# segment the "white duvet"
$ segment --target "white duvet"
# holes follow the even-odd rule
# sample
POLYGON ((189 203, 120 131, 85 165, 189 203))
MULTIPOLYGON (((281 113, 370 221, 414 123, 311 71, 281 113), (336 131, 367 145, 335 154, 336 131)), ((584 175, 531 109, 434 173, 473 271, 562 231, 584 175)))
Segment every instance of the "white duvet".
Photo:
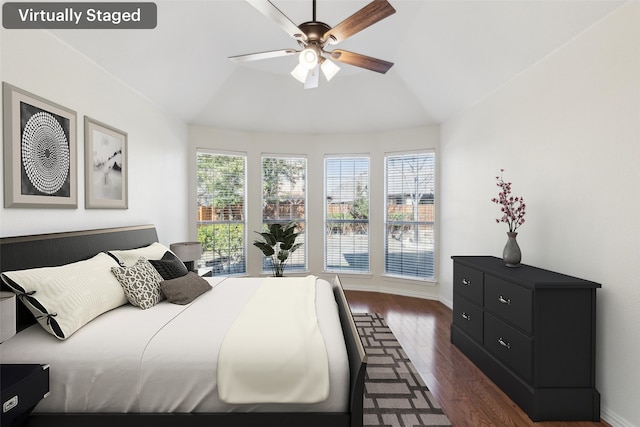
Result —
POLYGON ((41 363, 50 365, 50 395, 36 407, 35 412, 211 412, 250 411, 346 412, 348 405, 349 366, 336 304, 330 283, 319 279, 316 288, 316 306, 319 327, 326 346, 329 369, 329 397, 322 402, 309 404, 270 403, 230 404, 223 402, 218 395, 217 370, 219 350, 225 334, 265 278, 208 278, 214 288, 186 306, 175 305, 165 301, 148 310, 126 305, 99 316, 65 341, 60 341, 43 330, 40 325, 33 325, 0 345, 0 363, 41 363))

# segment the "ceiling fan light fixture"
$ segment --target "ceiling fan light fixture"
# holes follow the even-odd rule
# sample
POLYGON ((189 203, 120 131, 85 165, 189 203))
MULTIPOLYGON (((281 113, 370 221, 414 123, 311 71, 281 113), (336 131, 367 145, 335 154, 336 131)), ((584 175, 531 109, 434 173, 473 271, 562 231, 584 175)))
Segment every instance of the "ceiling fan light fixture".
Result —
POLYGON ((316 47, 307 47, 300 52, 299 59, 299 65, 303 67, 308 70, 311 70, 317 66, 318 62, 319 55, 316 47))
POLYGON ((327 46, 339 43, 395 13, 395 9, 390 5, 388 0, 372 0, 365 6, 342 21, 334 27, 316 20, 316 0, 312 1, 313 11, 313 19, 297 26, 269 0, 246 0, 260 12, 282 28, 287 34, 295 39, 302 50, 284 49, 230 57, 233 62, 240 62, 279 57, 297 53, 299 63, 291 73, 293 77, 304 84, 305 88, 314 88, 318 86, 318 77, 321 72, 329 82, 341 69, 333 62, 326 59, 323 54, 331 55, 332 60, 384 74, 392 67, 393 63, 364 55, 339 49, 328 52, 323 49, 327 46))
POLYGON ((291 74, 295 79, 304 84, 307 78, 308 74, 310 70, 300 64, 298 64, 291 73, 291 74))
POLYGON ((329 81, 340 71, 340 67, 336 64, 327 58, 322 58, 321 64, 321 68, 324 75, 327 80, 328 81, 329 81))

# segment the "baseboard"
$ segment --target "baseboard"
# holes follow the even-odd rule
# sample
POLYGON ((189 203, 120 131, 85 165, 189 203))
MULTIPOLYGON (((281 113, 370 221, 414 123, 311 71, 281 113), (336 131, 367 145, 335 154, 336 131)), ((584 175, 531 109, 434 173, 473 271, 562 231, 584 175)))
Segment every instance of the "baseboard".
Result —
POLYGON ((453 310, 453 303, 450 299, 440 296, 439 301, 450 309, 453 310))
POLYGON ((637 426, 628 421, 614 412, 605 407, 601 407, 601 420, 606 422, 613 427, 635 427, 637 426))
POLYGON ((376 292, 417 298, 440 301, 439 295, 430 294, 391 287, 381 286, 377 287, 373 287, 366 285, 360 285, 348 284, 342 283, 345 290, 359 291, 376 292))

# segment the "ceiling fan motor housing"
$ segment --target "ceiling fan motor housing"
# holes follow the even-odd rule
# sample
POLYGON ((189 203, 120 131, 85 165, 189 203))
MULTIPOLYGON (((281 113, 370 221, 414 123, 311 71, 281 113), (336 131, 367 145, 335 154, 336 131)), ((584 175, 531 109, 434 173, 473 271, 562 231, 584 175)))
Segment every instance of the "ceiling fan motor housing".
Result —
POLYGON ((323 39, 325 33, 332 29, 326 23, 314 21, 310 21, 299 25, 299 29, 302 30, 307 37, 307 44, 317 44, 321 47, 325 45, 328 41, 323 39))

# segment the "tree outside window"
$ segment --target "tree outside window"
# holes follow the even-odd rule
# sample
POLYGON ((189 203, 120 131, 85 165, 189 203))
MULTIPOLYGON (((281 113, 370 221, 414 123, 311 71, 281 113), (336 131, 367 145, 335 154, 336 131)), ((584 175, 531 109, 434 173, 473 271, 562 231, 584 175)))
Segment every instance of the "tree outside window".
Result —
POLYGON ((212 275, 221 275, 240 274, 246 272, 245 258, 246 220, 245 210, 246 190, 246 156, 197 152, 197 165, 198 241, 203 245, 203 255, 199 263, 200 268, 210 269, 212 275))

